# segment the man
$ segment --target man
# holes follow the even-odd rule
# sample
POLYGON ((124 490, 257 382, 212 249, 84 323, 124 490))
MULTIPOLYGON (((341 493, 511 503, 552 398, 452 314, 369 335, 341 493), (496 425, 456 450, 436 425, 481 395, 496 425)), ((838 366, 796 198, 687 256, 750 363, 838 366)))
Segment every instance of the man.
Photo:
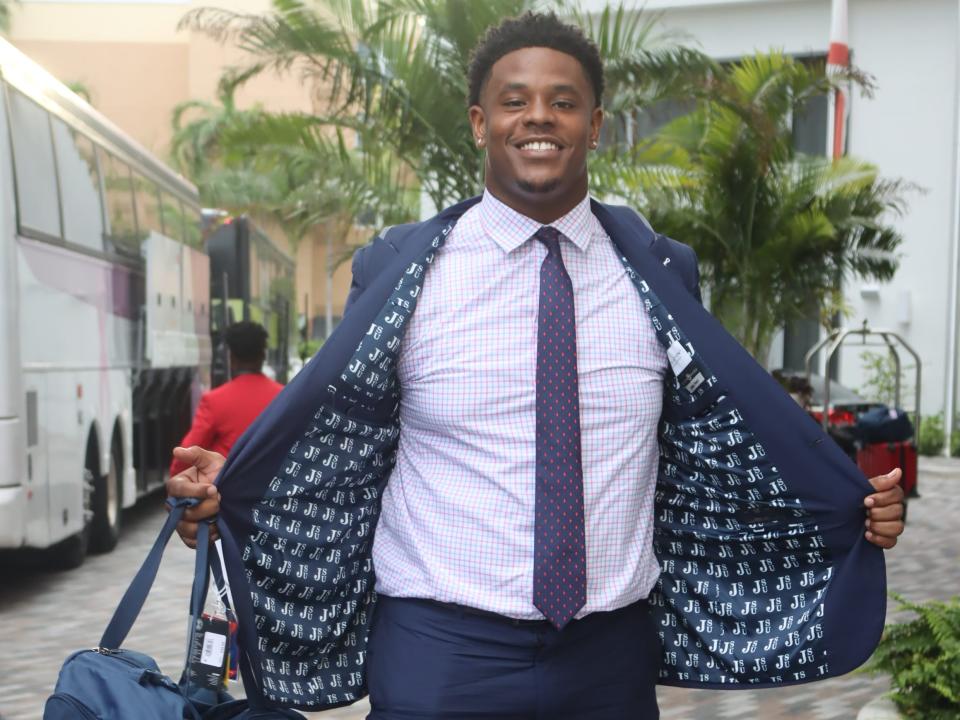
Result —
POLYGON ((225 456, 239 437, 273 399, 279 394, 283 387, 263 374, 268 335, 266 329, 256 322, 242 321, 230 325, 225 331, 225 341, 229 350, 230 381, 202 395, 190 428, 181 443, 182 448, 175 448, 169 476, 174 477, 191 466, 190 455, 183 452, 184 447, 199 446, 225 456))
POLYGON ((231 582, 251 590, 234 594, 245 633, 245 682, 268 704, 315 709, 350 703, 369 690, 373 718, 657 718, 656 681, 707 687, 784 684, 837 674, 855 665, 883 626, 883 555, 861 537, 867 503, 867 541, 892 548, 903 528, 898 472, 867 482, 766 373, 699 307, 696 263, 691 249, 652 233, 633 212, 589 200, 586 155, 599 141, 603 74, 597 49, 579 32, 551 15, 529 14, 488 31, 471 58, 469 113, 476 144, 486 151, 485 193, 424 223, 394 228, 355 255, 353 287, 343 322, 317 357, 241 441, 229 460, 192 448, 193 469, 169 483, 169 493, 203 499, 179 530, 189 545, 199 521, 218 511, 231 582))

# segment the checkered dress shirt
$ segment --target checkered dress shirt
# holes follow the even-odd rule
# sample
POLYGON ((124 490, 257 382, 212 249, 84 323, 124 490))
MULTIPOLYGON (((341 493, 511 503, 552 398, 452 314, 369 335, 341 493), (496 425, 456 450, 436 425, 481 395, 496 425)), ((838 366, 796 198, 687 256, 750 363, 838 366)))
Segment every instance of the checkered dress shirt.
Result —
MULTIPOLYGON (((521 215, 486 192, 481 202, 463 214, 426 274, 423 290, 404 337, 398 369, 401 383, 400 434, 397 462, 385 492, 373 550, 378 592, 391 596, 425 598, 464 605, 522 619, 543 618, 532 602, 534 547, 535 470, 535 390, 540 266, 548 250, 531 237, 542 224, 521 215)), ((667 359, 612 243, 585 200, 551 225, 562 233, 561 252, 575 292, 587 565, 587 602, 576 616, 619 608, 647 596, 660 572, 652 550, 653 500, 658 461, 657 432, 667 359)))

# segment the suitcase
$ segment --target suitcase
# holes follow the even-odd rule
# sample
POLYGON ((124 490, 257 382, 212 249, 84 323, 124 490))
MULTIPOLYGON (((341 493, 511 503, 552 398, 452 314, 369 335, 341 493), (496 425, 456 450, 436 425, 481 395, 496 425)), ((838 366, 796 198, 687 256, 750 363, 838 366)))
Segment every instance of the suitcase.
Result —
POLYGON ((868 478, 887 473, 898 466, 903 470, 900 483, 906 497, 917 496, 917 447, 910 439, 906 441, 871 443, 858 449, 856 459, 857 465, 865 474, 868 478))

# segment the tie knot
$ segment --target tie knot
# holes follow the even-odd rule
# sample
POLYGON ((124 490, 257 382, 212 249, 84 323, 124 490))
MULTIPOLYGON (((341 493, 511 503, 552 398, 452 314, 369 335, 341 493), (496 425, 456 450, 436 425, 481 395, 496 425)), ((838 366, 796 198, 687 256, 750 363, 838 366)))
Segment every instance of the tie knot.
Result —
POLYGON ((557 229, 551 226, 542 226, 534 235, 535 238, 545 245, 549 252, 553 252, 560 253, 559 242, 561 234, 557 229))

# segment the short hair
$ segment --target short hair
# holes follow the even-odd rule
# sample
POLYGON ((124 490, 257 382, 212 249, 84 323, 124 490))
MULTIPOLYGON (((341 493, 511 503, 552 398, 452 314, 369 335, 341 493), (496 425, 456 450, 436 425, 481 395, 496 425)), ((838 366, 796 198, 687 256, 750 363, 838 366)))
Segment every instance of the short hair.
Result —
POLYGON ((265 359, 268 335, 267 330, 259 323, 248 321, 242 321, 230 325, 225 331, 225 341, 231 352, 236 358, 244 362, 261 362, 265 359))
POLYGON ((591 84, 595 95, 595 106, 600 107, 604 89, 603 65, 598 48, 583 32, 579 27, 563 22, 553 13, 528 12, 518 17, 509 18, 487 30, 472 52, 468 67, 468 105, 479 105, 480 94, 494 64, 505 55, 520 49, 535 47, 549 48, 569 55, 578 60, 591 84))

